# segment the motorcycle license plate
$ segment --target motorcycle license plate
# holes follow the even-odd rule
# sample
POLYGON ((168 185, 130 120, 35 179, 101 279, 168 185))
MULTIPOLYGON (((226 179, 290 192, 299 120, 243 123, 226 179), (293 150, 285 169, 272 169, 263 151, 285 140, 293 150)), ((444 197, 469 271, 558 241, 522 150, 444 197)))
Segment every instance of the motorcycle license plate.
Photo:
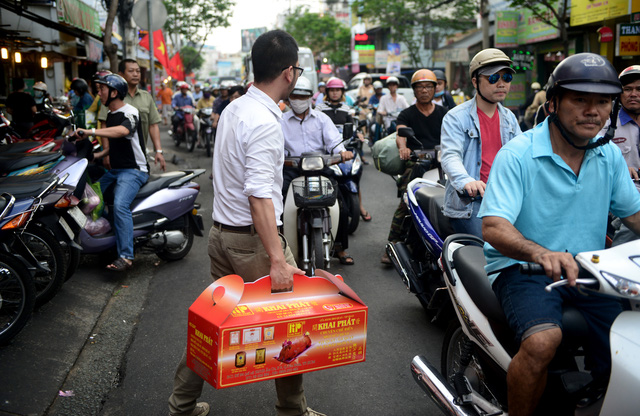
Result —
POLYGON ((213 128, 210 127, 206 128, 206 133, 212 133, 212 129, 213 128))
POLYGON ((85 228, 84 227, 87 221, 86 217, 78 207, 73 207, 67 211, 70 215, 81 228, 85 228))
POLYGON ((63 229, 68 236, 70 240, 73 240, 75 237, 74 233, 69 226, 66 221, 63 217, 60 217, 59 220, 59 224, 63 229))

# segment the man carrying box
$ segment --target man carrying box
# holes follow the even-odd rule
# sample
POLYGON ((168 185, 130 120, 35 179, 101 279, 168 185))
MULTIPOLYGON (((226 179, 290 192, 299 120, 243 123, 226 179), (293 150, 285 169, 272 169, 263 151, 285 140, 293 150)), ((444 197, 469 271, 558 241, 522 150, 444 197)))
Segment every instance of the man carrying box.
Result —
MULTIPOLYGON (((283 116, 276 103, 288 98, 303 70, 298 67, 297 44, 289 34, 278 29, 261 35, 256 41, 252 49, 255 82, 245 95, 229 104, 219 120, 213 163, 213 181, 214 193, 213 216, 214 224, 209 235, 208 251, 211 261, 211 274, 214 280, 229 274, 238 274, 248 283, 266 275, 271 275, 272 291, 284 291, 291 288, 294 274, 305 274, 297 266, 285 239, 278 231, 283 208, 282 189, 282 173, 284 158, 284 139, 280 123, 283 116)), ((201 394, 204 380, 186 366, 186 349, 175 373, 174 389, 169 401, 170 415, 203 416, 209 414, 209 404, 195 402, 201 394)), ((275 379, 277 398, 276 408, 278 416, 325 416, 307 407, 302 384, 302 374, 275 379)))

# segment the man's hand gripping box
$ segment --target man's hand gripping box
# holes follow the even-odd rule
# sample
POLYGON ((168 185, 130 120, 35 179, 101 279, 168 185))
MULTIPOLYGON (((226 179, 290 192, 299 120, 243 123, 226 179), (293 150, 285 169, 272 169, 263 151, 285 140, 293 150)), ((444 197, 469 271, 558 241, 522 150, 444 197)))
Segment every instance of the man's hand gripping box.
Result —
POLYGON ((251 283, 244 283, 241 277, 236 275, 225 276, 212 284, 199 296, 189 309, 187 365, 215 388, 222 388, 365 361, 367 321, 368 309, 356 294, 340 278, 318 269, 316 277, 294 276, 294 288, 292 292, 271 293, 271 282, 268 276, 251 283))

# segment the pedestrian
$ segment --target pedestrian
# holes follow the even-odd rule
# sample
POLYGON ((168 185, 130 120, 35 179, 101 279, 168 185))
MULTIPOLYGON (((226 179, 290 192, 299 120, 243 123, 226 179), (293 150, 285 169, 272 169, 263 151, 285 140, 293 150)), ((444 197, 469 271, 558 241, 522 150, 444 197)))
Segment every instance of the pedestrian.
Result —
POLYGON ((106 267, 110 270, 120 272, 130 269, 134 258, 134 245, 133 222, 131 208, 131 204, 140 188, 145 184, 149 176, 149 167, 145 153, 145 145, 141 133, 139 112, 135 107, 123 101, 128 92, 127 81, 122 77, 115 74, 108 74, 94 81, 98 84, 98 91, 102 104, 109 109, 106 121, 106 128, 86 130, 79 128, 74 134, 81 138, 98 135, 103 138, 107 138, 108 145, 101 151, 94 155, 97 159, 111 154, 110 163, 112 168, 99 179, 100 189, 104 192, 113 185, 114 202, 112 215, 116 238, 118 258, 106 267))
POLYGON ((477 92, 474 97, 448 112, 443 121, 441 139, 442 148, 441 161, 442 167, 447 177, 443 211, 444 215, 450 218, 450 223, 455 232, 473 234, 482 239, 482 222, 477 216, 481 201, 477 200, 471 202, 467 199, 461 199, 458 193, 466 193, 470 197, 483 196, 492 163, 498 150, 506 143, 521 132, 518 122, 513 112, 502 105, 510 90, 511 81, 515 71, 511 68, 512 62, 500 49, 488 48, 475 55, 470 64, 469 75, 477 92))
POLYGON ((33 126, 33 117, 37 110, 34 98, 29 94, 24 91, 26 84, 22 78, 13 78, 12 83, 13 92, 7 97, 6 104, 7 110, 11 117, 12 124, 17 133, 23 138, 27 138, 29 129, 33 126))
POLYGON ((614 144, 598 139, 598 133, 610 116, 613 99, 622 91, 615 68, 604 58, 594 53, 580 53, 564 59, 554 70, 547 85, 550 115, 541 125, 518 136, 503 146, 495 158, 480 212, 485 245, 486 271, 514 337, 510 339, 517 350, 507 369, 507 391, 509 414, 515 416, 533 414, 545 388, 549 366, 563 338, 562 305, 571 305, 584 317, 589 331, 585 346, 585 362, 591 372, 592 382, 576 398, 584 408, 600 398, 609 382, 611 363, 609 336, 611 325, 621 311, 620 302, 595 292, 575 289, 579 269, 574 256, 580 252, 605 249, 608 212, 618 215, 630 229, 640 233, 640 196, 629 176, 626 164, 619 149, 614 144), (534 262, 544 266, 545 274, 539 277, 520 273, 519 263, 534 262), (562 279, 568 280, 568 286, 546 291, 547 285, 562 279))
MULTIPOLYGON (((161 143, 159 125, 161 118, 154 100, 150 93, 138 87, 140 83, 141 77, 140 67, 136 60, 130 59, 124 59, 118 63, 118 74, 122 76, 127 82, 128 86, 128 92, 124 98, 124 102, 131 105, 136 108, 139 112, 143 137, 146 146, 150 137, 155 150, 154 160, 156 165, 160 163, 160 168, 164 171, 166 166, 161 143)), ((106 107, 102 107, 97 118, 101 121, 105 121, 107 116, 108 111, 106 107)), ((108 159, 105 163, 109 163, 108 159)))
MULTIPOLYGON (((283 206, 282 191, 284 152, 284 139, 281 126, 282 114, 276 103, 288 98, 303 70, 299 67, 296 41, 287 33, 279 29, 262 34, 253 45, 251 54, 254 70, 255 82, 246 94, 229 104, 220 117, 213 160, 213 226, 210 231, 208 250, 211 262, 211 275, 214 280, 229 274, 239 274, 247 283, 270 274, 272 291, 283 291, 292 288, 294 274, 305 274, 297 266, 285 239, 279 231, 283 206)), ((210 408, 206 402, 196 403, 205 382, 186 365, 186 348, 175 374, 173 392, 169 399, 170 415, 205 416, 210 408)), ((324 416, 307 407, 302 384, 302 374, 275 379, 277 396, 276 411, 279 416, 324 416)))
POLYGON ((162 118, 164 126, 168 126, 170 122, 171 116, 171 104, 172 100, 173 92, 167 83, 163 82, 162 87, 157 96, 161 103, 162 118))
MULTIPOLYGON (((419 165, 409 160, 412 151, 418 149, 433 149, 440 144, 440 135, 442 120, 447 110, 443 107, 435 104, 433 100, 437 83, 436 75, 428 69, 421 69, 412 74, 411 85, 416 99, 416 103, 403 110, 397 117, 397 129, 404 127, 412 128, 418 141, 411 140, 398 134, 396 140, 400 158, 405 161, 405 170, 398 183, 400 194, 404 193, 409 182, 417 176, 421 176, 422 172, 415 168, 419 165)), ((407 236, 409 222, 404 219, 409 213, 408 207, 402 198, 393 217, 387 242, 394 243, 400 241, 407 236)), ((392 264, 385 250, 381 260, 382 264, 392 264)), ((380 107, 387 95, 382 97, 380 107)))

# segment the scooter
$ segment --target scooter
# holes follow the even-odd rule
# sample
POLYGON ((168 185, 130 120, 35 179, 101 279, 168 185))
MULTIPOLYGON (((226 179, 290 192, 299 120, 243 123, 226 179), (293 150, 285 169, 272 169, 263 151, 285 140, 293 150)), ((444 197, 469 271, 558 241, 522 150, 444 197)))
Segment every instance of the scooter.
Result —
POLYGON ((340 213, 337 198, 338 189, 328 177, 322 175, 321 171, 327 167, 341 162, 341 155, 326 155, 319 152, 309 152, 297 157, 285 157, 285 166, 300 168, 300 176, 293 179, 285 200, 283 218, 283 231, 298 265, 310 276, 314 275, 316 269, 328 269, 330 264, 330 254, 333 238, 337 231, 340 213))
MULTIPOLYGON (((181 259, 188 254, 193 243, 194 235, 202 237, 204 228, 201 215, 196 212, 200 205, 195 202, 199 193, 200 185, 191 181, 204 173, 206 169, 195 169, 168 172, 157 175, 151 175, 147 183, 141 187, 131 206, 134 229, 134 248, 155 254, 163 260, 172 261, 181 259)), ((116 238, 114 232, 98 235, 90 235, 84 228, 80 233, 80 242, 84 254, 100 254, 116 249, 116 238)), ((103 190, 105 205, 109 206, 112 199, 112 193, 103 190)))
MULTIPOLYGON (((176 131, 169 131, 170 136, 173 138, 176 147, 179 147, 182 142, 186 142, 190 152, 194 150, 197 140, 197 133, 194 118, 195 108, 191 106, 184 106, 174 110, 177 112, 181 112, 183 116, 176 126, 176 131)), ((173 116, 177 118, 177 115, 173 116)))
MULTIPOLYGON (((506 372, 512 357, 517 350, 502 310, 484 270, 485 263, 481 240, 474 236, 455 234, 445 240, 441 262, 449 295, 454 306, 457 318, 448 329, 443 343, 441 367, 440 371, 423 356, 416 356, 411 363, 411 370, 415 380, 446 415, 506 415, 506 372)), ((631 301, 631 310, 623 312, 614 322, 610 331, 612 370, 605 396, 583 402, 584 407, 576 410, 576 403, 583 398, 591 377, 581 370, 582 341, 589 331, 581 313, 569 306, 563 309, 563 341, 549 367, 547 386, 538 409, 539 414, 614 415, 636 415, 640 406, 640 364, 637 359, 640 353, 640 338, 637 333, 640 326, 640 270, 636 261, 640 255, 640 241, 636 240, 610 249, 580 253, 575 257, 580 269, 577 290, 591 291, 631 301)), ((537 264, 525 264, 520 268, 523 273, 544 274, 544 270, 537 264)), ((547 291, 566 284, 567 280, 561 280, 548 285, 547 291)))
POLYGON ((198 117, 200 121, 199 133, 202 139, 207 157, 211 157, 215 134, 215 130, 212 125, 213 121, 211 120, 211 116, 214 110, 210 107, 199 109, 198 113, 198 117))

